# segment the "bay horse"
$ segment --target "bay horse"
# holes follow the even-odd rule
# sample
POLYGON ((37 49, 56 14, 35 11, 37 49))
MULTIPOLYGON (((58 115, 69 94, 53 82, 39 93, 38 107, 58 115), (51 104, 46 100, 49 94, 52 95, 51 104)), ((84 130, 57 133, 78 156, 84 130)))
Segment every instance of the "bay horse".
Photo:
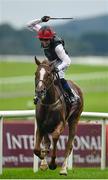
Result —
POLYGON ((75 95, 79 97, 77 101, 71 104, 73 105, 69 106, 68 106, 63 95, 63 91, 61 91, 59 78, 56 73, 53 72, 54 67, 54 63, 52 63, 47 60, 43 60, 43 62, 41 62, 35 58, 35 61, 37 65, 37 69, 35 75, 35 92, 39 100, 36 106, 36 121, 37 125, 36 134, 36 141, 34 147, 34 154, 40 158, 41 160, 40 168, 46 170, 48 167, 53 170, 57 168, 56 159, 56 154, 57 142, 66 125, 67 124, 68 124, 69 134, 64 156, 64 159, 60 172, 61 175, 67 175, 67 166, 68 158, 72 150, 72 142, 73 142, 77 126, 81 113, 83 109, 83 95, 81 89, 72 81, 68 81, 68 82, 75 94, 75 95), (51 135, 52 136, 53 148, 51 152, 51 160, 48 166, 48 163, 47 165, 46 157, 50 147, 51 142, 50 141, 49 135, 51 135), (41 147, 42 143, 42 141, 44 145, 44 149, 41 147))

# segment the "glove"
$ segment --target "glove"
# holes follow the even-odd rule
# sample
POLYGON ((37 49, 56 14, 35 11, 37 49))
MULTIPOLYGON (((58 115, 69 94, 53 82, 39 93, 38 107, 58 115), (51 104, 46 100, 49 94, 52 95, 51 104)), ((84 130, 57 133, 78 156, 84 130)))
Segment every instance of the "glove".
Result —
POLYGON ((41 19, 42 22, 47 22, 50 18, 50 16, 43 16, 41 19))

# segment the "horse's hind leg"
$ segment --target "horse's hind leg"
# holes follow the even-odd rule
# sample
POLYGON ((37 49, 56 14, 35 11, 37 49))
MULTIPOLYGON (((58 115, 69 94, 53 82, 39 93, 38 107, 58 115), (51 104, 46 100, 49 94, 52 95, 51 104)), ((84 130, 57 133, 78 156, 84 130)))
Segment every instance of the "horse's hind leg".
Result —
POLYGON ((68 141, 66 145, 66 148, 64 158, 65 156, 64 161, 62 167, 60 171, 60 175, 67 175, 68 160, 68 158, 71 152, 73 147, 72 144, 75 134, 77 125, 79 118, 78 116, 75 120, 72 120, 71 122, 71 118, 70 116, 70 121, 68 121, 69 130, 69 134, 68 141))

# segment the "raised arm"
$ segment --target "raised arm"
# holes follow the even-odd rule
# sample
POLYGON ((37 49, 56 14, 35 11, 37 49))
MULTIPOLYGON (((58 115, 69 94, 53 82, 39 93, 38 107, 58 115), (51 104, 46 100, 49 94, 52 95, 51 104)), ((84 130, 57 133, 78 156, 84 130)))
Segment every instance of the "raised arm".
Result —
POLYGON ((44 16, 40 19, 35 19, 27 23, 27 27, 31 30, 34 30, 38 32, 39 31, 41 27, 40 23, 45 22, 46 22, 51 18, 48 16, 44 16))

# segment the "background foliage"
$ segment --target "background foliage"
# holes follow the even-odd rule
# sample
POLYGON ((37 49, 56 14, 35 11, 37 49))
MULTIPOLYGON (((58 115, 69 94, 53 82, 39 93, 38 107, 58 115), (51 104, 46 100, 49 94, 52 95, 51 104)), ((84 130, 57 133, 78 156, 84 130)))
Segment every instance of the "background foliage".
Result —
MULTIPOLYGON (((68 50, 69 54, 73 56, 86 55, 102 55, 107 56, 108 54, 108 15, 104 15, 106 16, 102 16, 86 19, 72 21, 70 21, 64 24, 54 26, 54 30, 55 30, 58 36, 62 37, 65 41, 66 49, 68 50)), ((0 26, 0 54, 18 54, 33 55, 37 54, 38 55, 42 55, 43 53, 40 43, 38 39, 36 39, 36 33, 30 31, 26 28, 25 28, 18 30, 14 28, 7 24, 3 24, 1 25, 0 26)))

